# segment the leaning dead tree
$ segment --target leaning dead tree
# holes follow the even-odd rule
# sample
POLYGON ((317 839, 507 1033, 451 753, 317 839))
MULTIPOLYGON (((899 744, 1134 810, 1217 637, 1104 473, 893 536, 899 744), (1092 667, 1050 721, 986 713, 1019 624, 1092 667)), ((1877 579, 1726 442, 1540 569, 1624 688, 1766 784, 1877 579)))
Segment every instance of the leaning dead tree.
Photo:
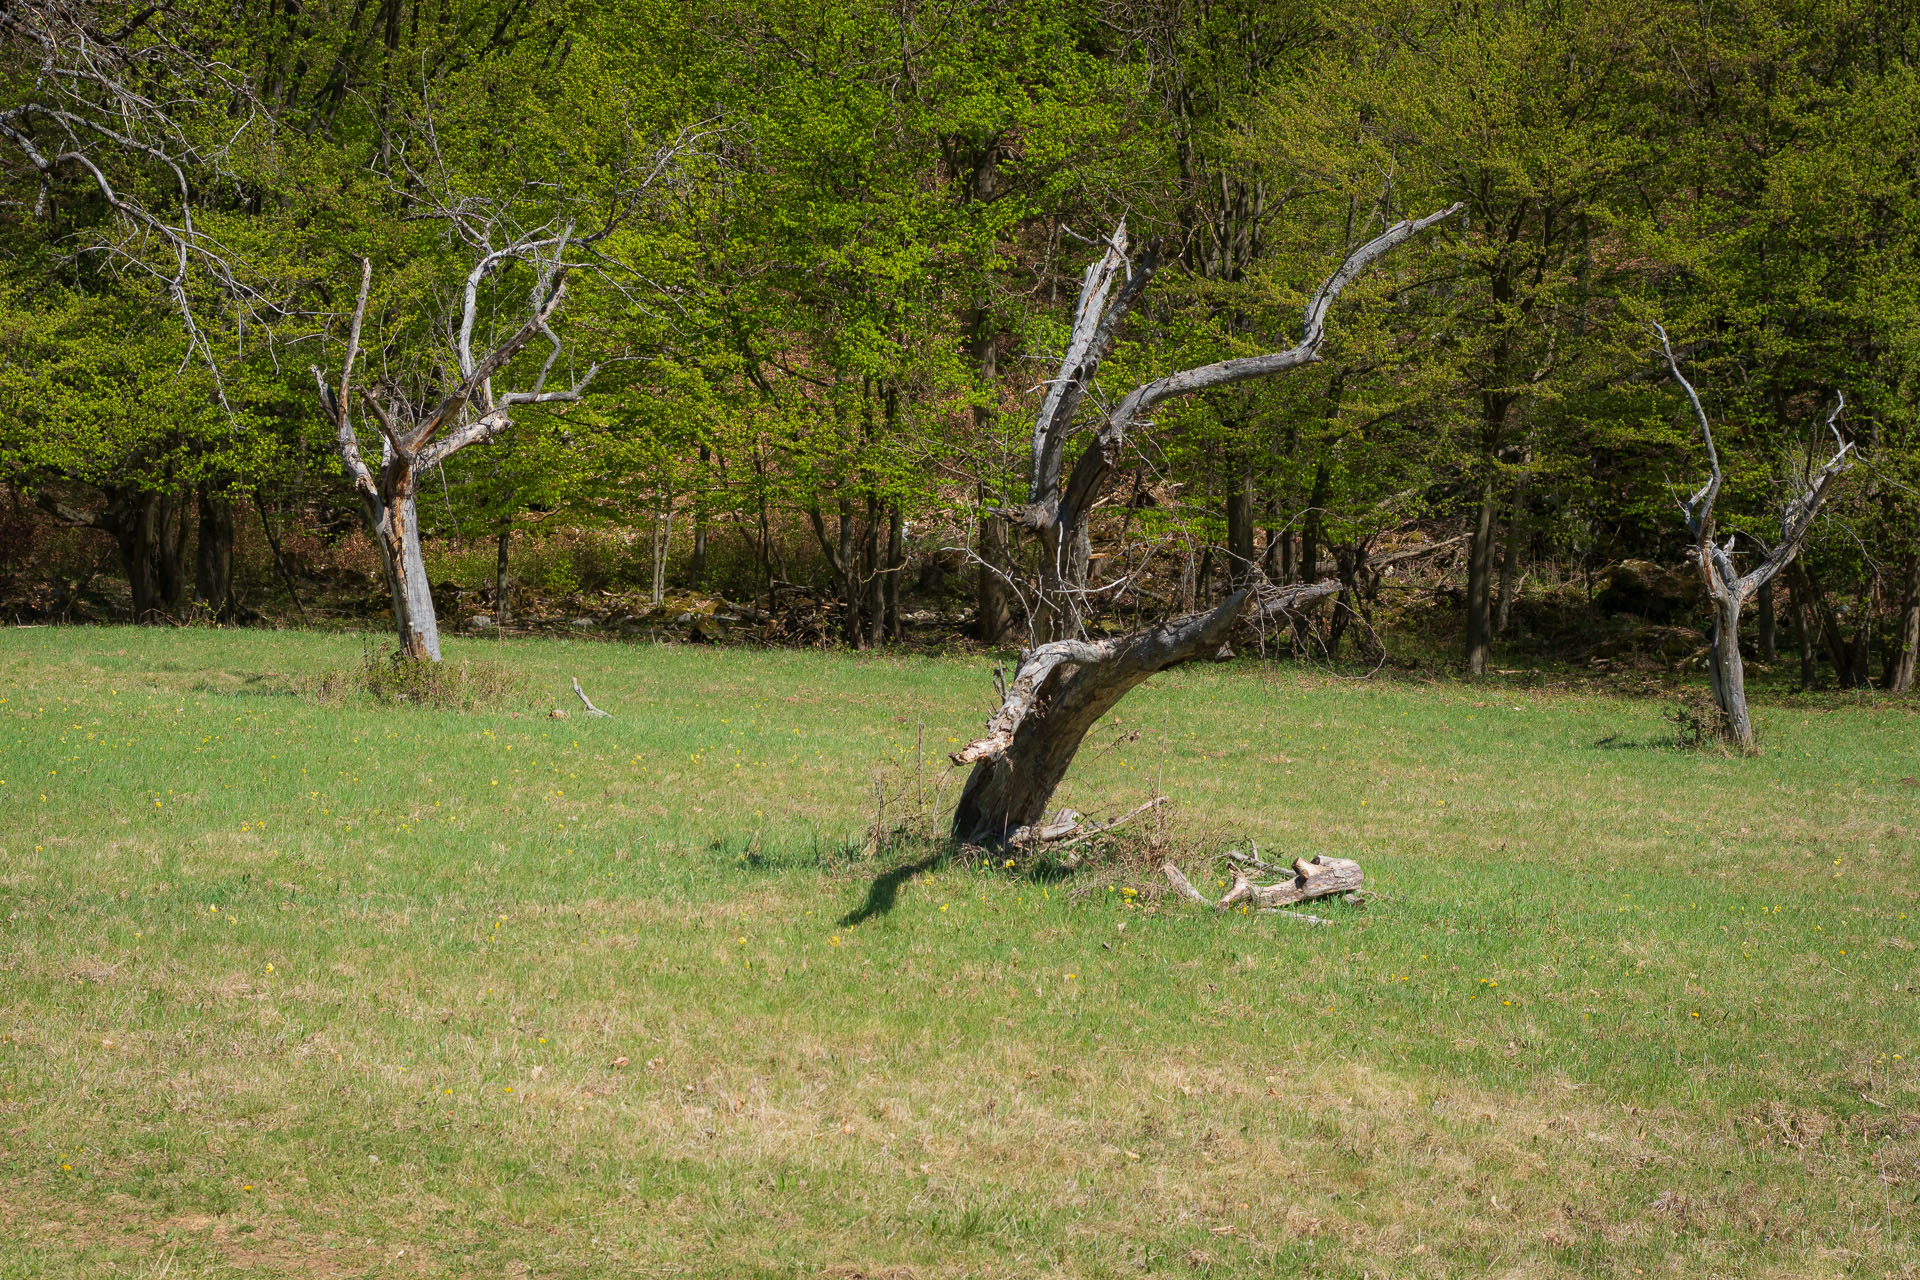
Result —
POLYGON ((436 616, 421 550, 416 498, 421 479, 459 450, 494 439, 511 427, 517 409, 577 401, 600 369, 596 363, 569 387, 548 390, 547 381, 564 347, 551 325, 566 296, 570 226, 518 237, 484 253, 466 276, 451 341, 457 380, 436 402, 413 406, 397 396, 384 397, 355 381, 372 278, 372 262, 365 259, 342 368, 335 382, 314 366, 319 399, 368 528, 380 550, 391 595, 400 653, 409 659, 438 661, 442 657, 436 616), (481 308, 481 287, 488 277, 516 259, 532 263, 536 272, 520 324, 483 356, 474 354, 473 334, 481 308), (493 380, 537 338, 549 343, 548 355, 524 390, 496 391, 493 380), (354 421, 356 407, 381 433, 381 457, 377 471, 366 463, 354 421))
POLYGON ((1815 472, 1809 467, 1800 492, 1788 501, 1782 516, 1780 540, 1770 549, 1764 549, 1761 561, 1743 576, 1732 559, 1736 540, 1730 536, 1723 545, 1715 542, 1715 507, 1724 479, 1710 423, 1695 388, 1682 373, 1664 329, 1656 323, 1652 326, 1659 337, 1670 372, 1685 392, 1701 430, 1711 470, 1709 480, 1682 505, 1686 521, 1695 541, 1694 556, 1712 607, 1714 623, 1709 653, 1709 675, 1725 738, 1745 752, 1754 751, 1754 736, 1744 688, 1744 669, 1739 646, 1739 623, 1744 604, 1794 560, 1835 483, 1850 461, 1851 443, 1841 437, 1835 424, 1846 404, 1840 395, 1824 426, 1838 444, 1835 455, 1815 472))
POLYGON ((1136 387, 1107 413, 1090 445, 1066 471, 1066 449, 1077 414, 1126 317, 1157 267, 1151 251, 1129 273, 1124 222, 1083 277, 1069 344, 1035 422, 1028 502, 1004 515, 1036 534, 1041 552, 1040 588, 1034 623, 1036 645, 1025 653, 984 736, 951 756, 955 764, 973 766, 953 818, 952 837, 960 843, 1001 848, 1042 827, 1046 807, 1090 728, 1132 689, 1158 671, 1217 652, 1243 614, 1288 619, 1313 601, 1337 593, 1338 581, 1275 589, 1245 571, 1225 601, 1211 610, 1164 622, 1133 635, 1095 642, 1079 638, 1089 562, 1088 517, 1126 449, 1130 432, 1164 401, 1247 380, 1272 376, 1316 362, 1324 342, 1328 312, 1343 290, 1390 250, 1460 211, 1458 204, 1425 217, 1398 222, 1350 253, 1307 303, 1301 339, 1287 350, 1181 370, 1136 387))

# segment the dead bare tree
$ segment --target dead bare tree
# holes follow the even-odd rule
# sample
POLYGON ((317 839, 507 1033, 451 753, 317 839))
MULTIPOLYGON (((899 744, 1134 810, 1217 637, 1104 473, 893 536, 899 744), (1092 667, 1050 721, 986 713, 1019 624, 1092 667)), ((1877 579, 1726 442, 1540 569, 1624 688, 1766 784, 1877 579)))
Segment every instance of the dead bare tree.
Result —
POLYGON ((472 261, 445 316, 444 339, 453 360, 415 358, 412 390, 384 381, 384 395, 354 383, 372 283, 372 261, 364 259, 341 372, 335 381, 313 366, 320 404, 370 531, 382 552, 402 657, 437 662, 441 656, 437 620, 421 552, 416 497, 421 478, 462 449, 494 440, 510 429, 520 409, 578 402, 603 366, 595 361, 570 386, 549 390, 548 382, 566 348, 552 326, 568 295, 570 276, 583 269, 629 302, 638 303, 633 286, 657 288, 603 250, 609 236, 638 217, 651 196, 677 178, 682 163, 711 131, 694 125, 652 151, 632 156, 606 191, 561 196, 561 212, 553 213, 552 192, 540 182, 492 196, 460 192, 442 155, 433 117, 406 122, 393 158, 406 177, 395 189, 421 220, 440 224, 472 261), (498 322, 495 299, 485 287, 517 263, 532 267, 534 277, 517 327, 483 354, 475 355, 474 336, 485 312, 488 329, 498 322), (547 345, 546 356, 521 390, 497 391, 494 382, 536 338, 547 345), (356 407, 381 433, 382 453, 378 472, 366 465, 353 421, 356 407), (578 237, 564 210, 594 208, 596 228, 578 237), (545 209, 537 226, 527 209, 545 209))
POLYGON ((400 653, 411 660, 441 660, 437 620, 421 551, 416 496, 421 477, 463 448, 492 440, 511 427, 517 408, 577 401, 600 369, 596 363, 568 388, 547 390, 548 378, 564 348, 551 323, 566 297, 571 226, 513 236, 504 245, 486 251, 466 274, 450 339, 458 381, 430 407, 411 407, 398 397, 386 400, 354 382, 373 272, 371 260, 365 259, 343 365, 335 383, 313 366, 320 403, 371 534, 380 548, 391 594, 400 653), (525 320, 490 351, 476 359, 472 343, 484 281, 516 259, 534 265, 536 278, 527 298, 525 320), (544 338, 551 349, 527 389, 496 393, 492 380, 536 338, 544 338), (382 455, 377 474, 365 463, 353 419, 355 400, 381 433, 382 455))
POLYGON ((1398 222, 1350 253, 1307 303, 1301 339, 1282 352, 1230 359, 1169 374, 1133 389, 1104 417, 1094 441, 1061 480, 1073 420, 1131 308, 1154 273, 1157 258, 1150 250, 1123 280, 1128 264, 1124 222, 1083 277, 1068 347, 1034 424, 1028 503, 1003 515, 1038 535, 1042 568, 1032 641, 983 737, 952 755, 955 765, 973 765, 955 813, 951 836, 960 843, 996 847, 1017 842, 1021 833, 1039 828, 1048 803, 1087 733, 1127 692, 1158 671, 1217 651, 1251 604, 1268 617, 1288 616, 1340 589, 1336 581, 1273 589, 1246 572, 1224 602, 1209 611, 1174 619, 1127 637, 1095 642, 1079 638, 1089 559, 1088 515, 1122 457, 1131 430, 1166 400, 1250 379, 1272 376, 1316 362, 1324 342, 1328 312, 1343 290, 1390 250, 1460 211, 1458 204, 1424 217, 1398 222))
POLYGON ((1722 737, 1748 754, 1756 749, 1744 684, 1744 669, 1739 646, 1739 623, 1744 604, 1794 560, 1836 481, 1849 463, 1852 444, 1842 438, 1835 425, 1846 403, 1842 394, 1824 424, 1838 445, 1835 455, 1816 472, 1809 466, 1799 493, 1787 502, 1782 517, 1780 539, 1746 575, 1739 574, 1733 560, 1734 538, 1730 536, 1723 545, 1715 542, 1715 507, 1724 479, 1710 423, 1696 390, 1681 371, 1664 328, 1654 323, 1669 369, 1684 390, 1702 432, 1711 471, 1709 479, 1681 507, 1695 541, 1694 556, 1713 609, 1714 625, 1709 654, 1710 683, 1722 718, 1722 737))

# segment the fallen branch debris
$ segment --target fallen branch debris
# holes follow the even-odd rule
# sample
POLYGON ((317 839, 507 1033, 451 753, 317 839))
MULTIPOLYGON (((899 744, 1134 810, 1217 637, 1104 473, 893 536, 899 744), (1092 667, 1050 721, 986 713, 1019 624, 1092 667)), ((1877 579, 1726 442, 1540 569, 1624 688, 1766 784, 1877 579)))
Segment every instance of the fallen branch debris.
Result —
POLYGON ((1224 912, 1242 904, 1262 911, 1312 923, 1329 924, 1330 920, 1281 909, 1303 901, 1362 892, 1364 876, 1358 863, 1350 859, 1322 856, 1294 861, 1289 879, 1270 885, 1255 884, 1241 867, 1246 866, 1268 873, 1284 870, 1253 856, 1232 851, 1225 855, 1233 864, 1234 885, 1217 902, 1200 893, 1171 861, 1161 868, 1172 887, 1183 896, 1199 904, 1224 912))
POLYGON ((1113 830, 1141 814, 1164 804, 1168 797, 1156 796, 1125 813, 1104 823, 1087 824, 1081 814, 1069 808, 1062 808, 1050 823, 1039 827, 1023 827, 1013 832, 1008 841, 1010 846, 1031 849, 1043 846, 1065 848, 1113 830))
POLYGON ((590 715, 598 717, 610 717, 610 713, 597 708, 588 698, 576 677, 572 679, 572 689, 579 697, 590 715))

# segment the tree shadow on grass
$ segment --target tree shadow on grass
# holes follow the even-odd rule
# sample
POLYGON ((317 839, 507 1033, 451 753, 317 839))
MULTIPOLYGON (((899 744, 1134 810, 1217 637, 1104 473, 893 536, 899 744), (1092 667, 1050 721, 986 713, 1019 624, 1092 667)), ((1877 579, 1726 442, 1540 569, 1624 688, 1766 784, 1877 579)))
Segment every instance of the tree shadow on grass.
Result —
MULTIPOLYGON (((866 901, 837 920, 838 927, 848 928, 893 911, 900 889, 914 878, 940 867, 956 851, 952 845, 941 844, 914 860, 898 865, 879 875, 869 884, 866 901)), ((1007 869, 1019 878, 1041 885, 1055 884, 1070 878, 1075 874, 1074 868, 1050 857, 1027 864, 1015 873, 1011 862, 1007 869)))
POLYGON ((1643 740, 1627 738, 1614 733, 1598 739, 1591 744, 1591 749, 1606 751, 1638 750, 1671 747, 1671 742, 1654 739, 1643 740))
POLYGON ((916 877, 934 869, 946 859, 949 851, 944 847, 937 847, 920 858, 897 866, 877 876, 869 886, 866 900, 862 905, 848 912, 837 921, 838 927, 849 928, 858 925, 876 916, 888 914, 894 908, 900 888, 916 877))

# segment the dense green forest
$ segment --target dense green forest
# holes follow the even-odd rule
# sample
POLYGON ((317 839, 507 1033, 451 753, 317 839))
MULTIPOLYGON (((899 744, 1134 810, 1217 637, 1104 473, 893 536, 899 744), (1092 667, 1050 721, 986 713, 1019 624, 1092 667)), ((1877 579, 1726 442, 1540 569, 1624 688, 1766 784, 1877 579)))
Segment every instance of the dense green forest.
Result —
POLYGON ((1082 425, 1148 378, 1294 344, 1308 297, 1352 249, 1399 219, 1463 207, 1355 280, 1330 311, 1325 345, 1305 368, 1164 403, 1127 437, 1093 516, 1080 582, 1089 632, 1207 606, 1255 570, 1273 584, 1338 579, 1339 598, 1280 645, 1374 661, 1395 627, 1479 673, 1507 646, 1579 661, 1698 656, 1708 619, 1682 503, 1709 475, 1704 437, 1651 326, 1663 326, 1710 419, 1725 479, 1717 520, 1742 569, 1781 539, 1781 512, 1844 441, 1851 460, 1796 558, 1745 614, 1749 654, 1815 683, 1913 687, 1920 609, 1920 10, 1879 0, 1296 2, 1292 0, 897 0, 231 0, 4 0, 0 345, 0 605, 18 621, 115 616, 149 622, 380 613, 431 578, 430 614, 466 628, 548 617, 687 618, 691 599, 768 638, 878 646, 927 632, 1009 644, 1029 638, 1043 545, 1006 512, 1027 501, 1035 419, 1068 344, 1082 278, 1126 225, 1128 274, 1155 265, 1087 393, 1082 425))

